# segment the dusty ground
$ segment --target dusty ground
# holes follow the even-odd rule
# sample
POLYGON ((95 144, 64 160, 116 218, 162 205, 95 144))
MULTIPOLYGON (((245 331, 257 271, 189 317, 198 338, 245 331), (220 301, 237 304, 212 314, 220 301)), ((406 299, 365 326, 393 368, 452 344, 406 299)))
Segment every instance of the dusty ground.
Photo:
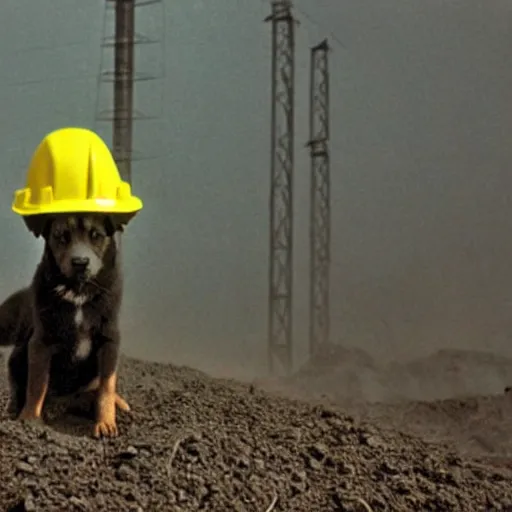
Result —
MULTIPOLYGON (((507 397, 481 398, 450 403, 416 403, 370 406, 347 405, 352 413, 382 424, 383 429, 359 423, 330 405, 306 403, 269 394, 247 385, 213 379, 193 370, 124 359, 121 369, 121 387, 134 412, 120 416, 121 438, 102 442, 88 438, 86 425, 69 417, 53 417, 51 426, 31 425, 0 419, 0 510, 64 511, 68 510, 219 511, 366 511, 365 501, 372 510, 425 510, 468 511, 512 510, 512 475, 504 449, 508 442, 507 397), (466 443, 466 454, 461 454, 461 444, 445 448, 393 430, 398 428, 426 436, 439 423, 446 440, 453 441, 455 431, 463 425, 467 430, 474 419, 474 429, 492 441, 480 444, 475 451, 466 443), (500 434, 493 442, 492 434, 497 428, 500 434)), ((0 408, 5 403, 5 387, 0 390, 0 408)), ((443 437, 437 432, 430 437, 437 440, 443 437)))

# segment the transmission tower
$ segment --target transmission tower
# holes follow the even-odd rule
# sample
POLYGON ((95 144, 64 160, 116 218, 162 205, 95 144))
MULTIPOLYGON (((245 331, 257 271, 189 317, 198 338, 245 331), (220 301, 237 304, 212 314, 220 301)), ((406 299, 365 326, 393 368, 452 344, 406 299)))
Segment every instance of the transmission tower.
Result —
POLYGON ((133 145, 133 121, 152 118, 134 109, 135 83, 142 81, 153 80, 159 77, 152 74, 142 73, 135 70, 135 49, 137 45, 157 43, 157 39, 151 39, 136 32, 135 27, 136 11, 141 7, 156 4, 161 4, 163 0, 106 0, 102 47, 101 68, 99 77, 96 121, 106 121, 112 124, 112 152, 119 169, 122 179, 131 183, 132 174, 131 169, 134 154, 133 145), (108 85, 110 89, 107 93, 107 107, 100 107, 103 85, 108 85))
POLYGON ((311 166, 310 245, 310 319, 309 348, 311 357, 319 347, 329 341, 330 317, 330 259, 331 245, 330 241, 331 229, 330 196, 329 123, 329 79, 328 56, 329 47, 327 39, 311 49, 310 104, 310 136, 308 144, 310 150, 311 166))
POLYGON ((271 151, 270 202, 270 244, 269 267, 268 354, 270 372, 275 373, 275 363, 279 362, 286 373, 292 370, 293 342, 292 338, 293 230, 293 179, 294 157, 294 86, 295 74, 294 57, 295 51, 294 30, 295 20, 291 11, 291 0, 272 0, 272 14, 264 20, 272 22, 272 70, 271 151))

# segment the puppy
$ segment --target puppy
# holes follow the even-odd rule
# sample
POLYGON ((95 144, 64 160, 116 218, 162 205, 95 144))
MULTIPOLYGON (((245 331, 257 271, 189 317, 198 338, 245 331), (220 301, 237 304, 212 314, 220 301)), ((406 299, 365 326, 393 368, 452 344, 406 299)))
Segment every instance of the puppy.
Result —
POLYGON ((0 307, 0 346, 14 346, 8 361, 10 392, 9 411, 21 420, 40 419, 46 395, 64 396, 87 390, 97 390, 95 437, 117 435, 116 406, 129 411, 129 405, 116 393, 117 367, 120 338, 118 319, 122 295, 122 278, 115 234, 121 227, 116 227, 109 216, 97 214, 65 214, 45 219, 40 231, 45 241, 44 252, 30 286, 14 293, 0 307))

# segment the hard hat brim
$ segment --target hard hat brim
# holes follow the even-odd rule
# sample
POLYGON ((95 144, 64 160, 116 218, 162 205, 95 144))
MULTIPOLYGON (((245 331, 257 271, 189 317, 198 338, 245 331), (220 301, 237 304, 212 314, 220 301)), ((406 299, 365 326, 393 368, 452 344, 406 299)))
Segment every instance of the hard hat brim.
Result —
MULTIPOLYGON (((37 237, 41 236, 48 221, 60 215, 64 215, 84 213, 85 212, 67 212, 65 213, 41 214, 26 215, 21 217, 30 232, 31 232, 37 237)), ((138 212, 124 213, 106 213, 102 212, 99 214, 108 216, 111 220, 116 229, 123 230, 138 212)))
POLYGON ((135 213, 143 208, 142 200, 132 195, 131 197, 123 200, 99 199, 94 199, 78 200, 74 199, 69 201, 65 200, 55 201, 47 205, 41 204, 27 205, 26 203, 22 206, 12 205, 12 211, 22 216, 73 213, 92 213, 115 214, 126 214, 135 213))

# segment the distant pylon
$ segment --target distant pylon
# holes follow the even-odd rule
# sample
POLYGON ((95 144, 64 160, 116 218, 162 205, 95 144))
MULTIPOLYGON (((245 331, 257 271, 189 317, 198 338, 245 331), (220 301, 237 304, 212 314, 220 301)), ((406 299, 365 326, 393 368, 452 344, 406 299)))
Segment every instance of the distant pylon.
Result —
POLYGON ((295 49, 294 30, 295 20, 291 11, 291 2, 287 0, 275 0, 271 2, 272 13, 265 21, 272 21, 272 93, 270 203, 270 245, 269 268, 268 329, 268 351, 269 369, 271 373, 275 373, 275 363, 279 362, 283 370, 288 373, 292 370, 293 360, 292 313, 293 271, 293 185, 294 163, 294 124, 295 68, 294 59, 295 49))
POLYGON ((136 48, 142 45, 147 45, 160 42, 159 37, 149 37, 139 34, 136 30, 136 15, 140 8, 152 5, 160 5, 163 11, 163 0, 106 0, 104 18, 101 63, 99 78, 96 114, 96 122, 112 122, 112 151, 121 175, 124 180, 131 182, 132 175, 131 168, 135 153, 133 147, 133 121, 153 118, 135 109, 135 86, 138 82, 158 79, 158 75, 151 73, 145 73, 139 70, 146 56, 136 55, 136 48))
POLYGON ((329 48, 327 39, 311 49, 310 106, 310 135, 308 145, 310 149, 311 166, 310 245, 310 317, 309 346, 310 356, 314 355, 318 347, 329 341, 330 319, 330 283, 331 237, 330 187, 329 130, 329 78, 328 55, 329 48))

